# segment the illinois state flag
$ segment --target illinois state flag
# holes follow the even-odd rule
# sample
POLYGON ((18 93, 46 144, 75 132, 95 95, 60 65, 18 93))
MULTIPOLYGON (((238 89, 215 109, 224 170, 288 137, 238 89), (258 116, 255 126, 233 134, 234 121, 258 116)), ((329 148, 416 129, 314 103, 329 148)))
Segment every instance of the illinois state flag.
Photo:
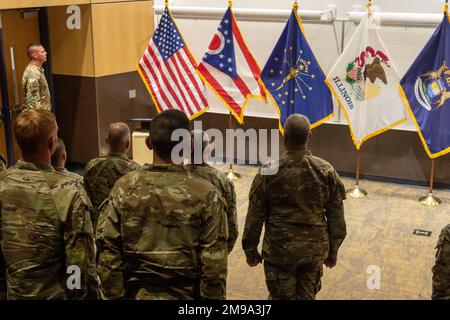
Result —
POLYGON ((196 67, 197 64, 184 41, 178 28, 168 8, 166 7, 159 24, 152 37, 148 46, 138 64, 138 71, 148 90, 156 107, 159 112, 170 109, 176 109, 182 111, 191 119, 195 118, 205 112, 208 108, 206 97, 206 89, 197 72, 196 67))
POLYGON ((261 74, 261 78, 279 114, 279 128, 281 133, 284 134, 284 125, 286 120, 289 115, 296 113, 302 114, 308 117, 313 128, 325 121, 333 116, 333 108, 331 95, 325 83, 325 76, 310 47, 307 42, 300 18, 298 15, 296 5, 294 5, 291 15, 261 74))
POLYGON ((407 106, 415 123, 422 142, 427 153, 430 158, 436 158, 450 152, 450 71, 447 65, 450 61, 450 21, 445 15, 443 20, 431 37, 400 82, 399 89, 404 98, 405 105, 407 106))
POLYGON ((247 102, 250 97, 265 98, 265 93, 262 85, 260 82, 260 67, 250 52, 241 33, 230 6, 224 15, 216 32, 198 68, 201 75, 205 81, 220 99, 229 109, 239 123, 243 123, 244 112, 247 102))
POLYGON ((401 96, 398 92, 397 87, 400 77, 375 26, 373 17, 369 10, 368 15, 363 18, 342 54, 327 76, 327 84, 339 103, 346 117, 354 144, 358 150, 365 141, 407 120, 406 112, 401 96))

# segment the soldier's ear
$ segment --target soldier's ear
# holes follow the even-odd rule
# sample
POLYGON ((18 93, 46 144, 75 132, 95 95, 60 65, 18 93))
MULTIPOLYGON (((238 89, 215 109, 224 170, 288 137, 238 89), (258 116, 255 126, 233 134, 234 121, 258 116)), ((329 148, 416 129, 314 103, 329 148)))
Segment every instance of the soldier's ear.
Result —
POLYGON ((145 140, 145 143, 149 150, 153 150, 154 149, 150 138, 148 135, 145 140))

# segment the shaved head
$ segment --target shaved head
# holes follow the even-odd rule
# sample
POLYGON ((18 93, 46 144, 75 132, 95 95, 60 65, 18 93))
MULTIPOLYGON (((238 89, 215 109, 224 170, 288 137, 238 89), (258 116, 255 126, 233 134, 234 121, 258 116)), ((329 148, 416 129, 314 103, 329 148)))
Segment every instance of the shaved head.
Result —
POLYGON ((116 152, 123 153, 127 152, 129 147, 130 141, 130 129, 128 125, 122 122, 117 122, 115 123, 111 123, 108 130, 108 135, 106 141, 108 144, 111 152, 116 152))
POLYGON ((311 133, 311 129, 309 119, 303 115, 299 114, 291 114, 287 119, 285 123, 285 145, 306 145, 310 137, 311 133))

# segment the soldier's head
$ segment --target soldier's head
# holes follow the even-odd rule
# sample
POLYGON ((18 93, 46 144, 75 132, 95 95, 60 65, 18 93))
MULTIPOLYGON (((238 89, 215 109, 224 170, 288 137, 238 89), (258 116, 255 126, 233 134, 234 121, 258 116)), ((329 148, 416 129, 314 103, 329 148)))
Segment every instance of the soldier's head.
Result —
POLYGON ((309 140, 311 136, 311 129, 309 120, 306 116, 299 114, 291 114, 287 119, 285 123, 284 130, 284 144, 286 150, 306 149, 309 140))
POLYGON ((26 161, 38 164, 51 164, 51 156, 55 150, 58 138, 57 136, 58 128, 54 114, 48 110, 40 109, 30 109, 19 114, 15 119, 13 129, 16 140, 22 152, 23 159, 26 161))
POLYGON ((37 64, 42 65, 47 59, 47 53, 44 47, 40 44, 38 44, 32 43, 27 46, 27 54, 29 58, 29 59, 37 64))
POLYGON ((128 125, 122 122, 117 122, 115 123, 111 123, 109 126, 106 142, 109 147, 109 151, 112 153, 122 154, 126 154, 130 147, 131 142, 131 138, 130 129, 128 125))
POLYGON ((191 164, 200 164, 208 162, 210 158, 211 151, 209 146, 210 142, 209 136, 206 131, 201 130, 192 130, 191 133, 193 144, 191 155, 191 164))
POLYGON ((172 163, 171 156, 172 150, 180 141, 172 141, 172 134, 176 129, 186 130, 189 135, 189 131, 190 123, 188 118, 182 111, 172 109, 159 113, 152 121, 150 127, 150 134, 146 141, 146 143, 149 149, 154 150, 155 154, 154 160, 155 164, 159 159, 166 163, 172 163))
POLYGON ((67 160, 67 154, 65 145, 63 140, 59 138, 56 144, 55 151, 52 156, 51 159, 51 163, 54 168, 64 168, 67 160))

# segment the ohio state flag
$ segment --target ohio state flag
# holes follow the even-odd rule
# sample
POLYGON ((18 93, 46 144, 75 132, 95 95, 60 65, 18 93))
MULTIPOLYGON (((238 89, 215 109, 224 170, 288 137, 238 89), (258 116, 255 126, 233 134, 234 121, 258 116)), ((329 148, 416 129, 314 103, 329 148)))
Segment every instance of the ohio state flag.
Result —
POLYGON ((405 107, 397 88, 400 77, 375 26, 373 16, 370 12, 363 18, 351 39, 338 60, 327 76, 326 82, 331 91, 338 101, 347 119, 351 135, 355 146, 359 150, 363 142, 407 120, 405 107))

